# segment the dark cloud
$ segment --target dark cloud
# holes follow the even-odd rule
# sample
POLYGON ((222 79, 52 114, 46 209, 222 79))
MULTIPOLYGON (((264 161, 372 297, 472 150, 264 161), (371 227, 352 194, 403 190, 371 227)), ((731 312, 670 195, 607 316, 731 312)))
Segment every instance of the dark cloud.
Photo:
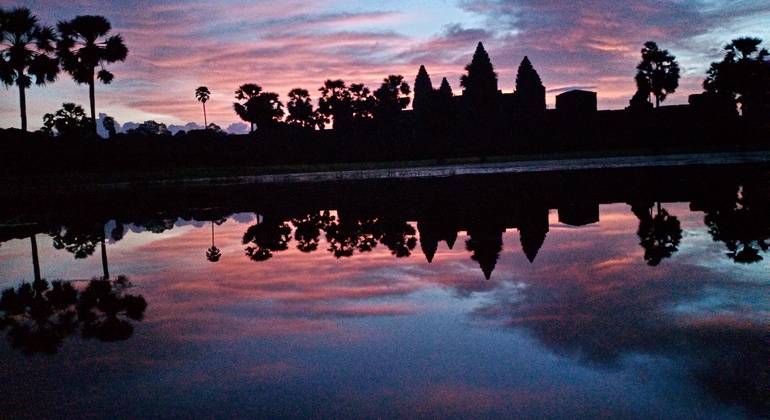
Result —
POLYGON ((678 312, 672 308, 685 307, 714 293, 749 298, 765 289, 762 285, 751 286, 705 269, 682 265, 674 269, 661 266, 655 268, 655 275, 642 274, 642 270, 623 270, 623 277, 601 274, 600 270, 587 277, 585 269, 562 267, 556 272, 530 279, 523 288, 502 287, 492 291, 495 297, 490 304, 474 310, 475 316, 499 321, 516 330, 525 329, 557 354, 577 358, 590 366, 613 368, 623 364, 626 359, 635 355, 664 356, 689 372, 690 376, 707 392, 723 401, 745 407, 751 413, 758 414, 763 411, 763 387, 767 384, 761 366, 770 356, 770 349, 763 343, 766 332, 759 319, 762 315, 743 311, 740 315, 717 315, 721 309, 728 313, 735 309, 728 303, 710 313, 678 312))

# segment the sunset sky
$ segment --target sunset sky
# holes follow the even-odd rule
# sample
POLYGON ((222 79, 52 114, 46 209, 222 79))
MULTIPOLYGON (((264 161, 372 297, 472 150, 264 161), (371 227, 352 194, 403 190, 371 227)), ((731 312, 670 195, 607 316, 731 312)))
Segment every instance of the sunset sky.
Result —
MULTIPOLYGON (((129 50, 127 61, 107 67, 116 75, 112 84, 96 86, 97 113, 112 115, 120 124, 149 120, 178 125, 194 122, 202 124, 202 108, 193 93, 198 86, 206 85, 213 94, 207 104, 208 120, 226 128, 239 121, 232 108, 235 90, 243 83, 257 83, 267 91, 277 92, 285 103, 289 90, 298 86, 309 90, 315 102, 324 80, 340 78, 349 83, 364 83, 374 90, 387 74, 402 74, 411 86, 420 65, 425 65, 435 86, 446 76, 456 95, 461 93, 459 79, 478 42, 483 42, 499 76, 499 88, 510 93, 515 87, 516 68, 526 54, 546 86, 548 108, 553 108, 555 94, 575 88, 597 91, 600 109, 624 108, 635 91, 633 78, 643 42, 653 40, 676 56, 682 70, 679 88, 664 104, 687 103, 687 95, 699 92, 709 63, 723 57, 722 47, 735 37, 752 36, 762 38, 764 47, 770 47, 770 3, 757 0, 645 0, 630 2, 555 0, 517 0, 335 1, 331 0, 285 1, 238 0, 208 1, 163 0, 109 1, 12 0, 3 2, 3 8, 26 6, 47 26, 85 14, 103 15, 113 24, 113 33, 122 35, 129 50)), ((88 106, 88 87, 77 85, 65 73, 52 85, 27 91, 29 128, 39 129, 44 114, 57 110, 64 101, 88 106)), ((17 89, 0 90, 0 128, 20 127, 17 89)))

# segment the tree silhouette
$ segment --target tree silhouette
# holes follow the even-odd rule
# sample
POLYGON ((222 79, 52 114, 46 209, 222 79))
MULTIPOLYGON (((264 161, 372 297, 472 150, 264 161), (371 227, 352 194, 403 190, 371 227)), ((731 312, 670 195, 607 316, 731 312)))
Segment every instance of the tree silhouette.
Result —
POLYGON ((363 84, 351 84, 349 88, 350 96, 350 103, 352 114, 352 120, 357 126, 361 126, 367 121, 372 119, 375 109, 375 99, 372 95, 370 89, 363 84))
POLYGON ((383 84, 373 93, 376 100, 375 112, 378 119, 388 127, 393 127, 397 121, 400 111, 406 108, 410 101, 409 95, 411 92, 409 85, 403 81, 403 76, 399 75, 390 75, 383 79, 383 84))
MULTIPOLYGON (((108 138, 113 138, 116 134, 116 122, 114 118, 110 116, 105 116, 102 120, 102 124, 104 128, 108 133, 108 138)), ((103 115, 105 114, 101 114, 99 115, 103 115)))
POLYGON ((53 247, 59 250, 64 249, 68 252, 72 253, 76 259, 84 259, 94 254, 97 245, 101 240, 104 234, 99 231, 96 225, 85 225, 81 226, 63 226, 53 231, 49 234, 53 239, 53 247))
POLYGON ((735 39, 724 47, 726 53, 723 61, 712 63, 707 73, 707 77, 704 81, 703 85, 707 92, 726 95, 735 99, 738 94, 737 101, 740 105, 744 116, 762 104, 764 97, 766 101, 770 85, 770 62, 768 58, 770 54, 766 48, 758 48, 762 41, 758 38, 743 37, 735 39))
POLYGON ((481 103, 488 103, 494 98, 498 91, 497 76, 492 65, 489 57, 481 42, 479 42, 471 61, 465 68, 467 74, 461 76, 460 82, 461 86, 465 88, 466 94, 473 98, 474 102, 481 103))
POLYGON ((639 92, 648 92, 655 96, 656 103, 656 107, 659 107, 660 103, 664 101, 669 93, 674 93, 678 85, 678 80, 680 76, 678 63, 675 61, 675 57, 666 50, 660 50, 655 42, 650 41, 645 43, 641 51, 642 60, 637 67, 638 72, 635 78, 639 92))
POLYGON ((318 118, 315 112, 314 112, 312 103, 310 99, 308 90, 299 88, 293 88, 288 94, 289 99, 287 106, 288 115, 286 119, 287 123, 297 125, 304 128, 313 128, 317 123, 318 118))
POLYGON ((336 258, 349 257, 353 255, 356 250, 360 252, 368 252, 375 248, 381 235, 377 234, 376 219, 366 219, 362 220, 350 219, 341 219, 336 221, 332 221, 325 229, 327 242, 330 244, 329 250, 336 258))
POLYGON ((21 129, 27 132, 26 91, 31 85, 33 76, 37 85, 44 85, 48 82, 54 82, 59 71, 58 61, 52 54, 55 50, 55 36, 53 28, 39 25, 36 16, 32 15, 30 10, 26 8, 16 8, 7 11, 0 9, 0 81, 6 86, 16 85, 19 90, 19 98, 21 122, 21 129))
POLYGON ((270 92, 263 92, 260 86, 252 83, 248 83, 240 86, 235 92, 237 100, 245 102, 243 103, 234 103, 234 109, 237 115, 243 120, 251 124, 251 132, 254 132, 255 124, 258 129, 263 130, 275 123, 284 115, 283 105, 278 99, 278 95, 270 92))
POLYGON ((546 109, 545 96, 545 89, 539 76, 526 55, 519 66, 516 78, 516 88, 515 93, 518 99, 520 108, 520 112, 530 113, 535 112, 541 112, 546 109))
MULTIPOLYGON (((76 259, 84 259, 92 255, 96 248, 97 243, 100 243, 103 268, 103 279, 109 279, 109 271, 108 267, 105 240, 104 223, 95 223, 72 226, 63 226, 49 233, 53 240, 53 245, 55 249, 64 249, 73 254, 76 259)), ((113 239, 119 240, 118 235, 113 235, 113 239)))
POLYGON ((350 91, 343 80, 329 80, 325 81, 324 85, 319 90, 321 96, 318 101, 319 113, 324 116, 321 123, 328 123, 333 120, 334 129, 347 129, 351 126, 353 117, 352 102, 350 91))
POLYGON ((43 120, 43 126, 42 130, 52 136, 54 130, 61 136, 72 138, 78 138, 87 132, 90 128, 90 121, 86 116, 84 109, 79 105, 72 103, 63 103, 61 109, 57 110, 55 114, 45 114, 43 120))
POLYGON ((165 123, 159 123, 153 120, 149 120, 140 124, 135 128, 128 130, 128 133, 132 133, 144 136, 151 136, 166 135, 170 133, 165 123))
POLYGON ((657 266, 663 259, 671 257, 676 250, 682 237, 682 231, 679 220, 674 216, 670 216, 668 212, 658 202, 657 207, 657 213, 653 218, 652 213, 652 207, 648 211, 637 206, 632 206, 632 210, 640 220, 637 234, 641 240, 640 245, 645 249, 644 258, 650 266, 657 266))
POLYGON ((92 15, 76 16, 72 21, 60 21, 57 26, 61 36, 57 46, 57 53, 61 61, 62 69, 71 75, 77 84, 88 84, 91 114, 91 118, 93 122, 93 133, 96 134, 95 89, 95 79, 97 78, 107 85, 114 79, 114 75, 105 69, 106 64, 125 60, 129 51, 125 44, 120 34, 103 39, 111 30, 111 25, 107 19, 102 16, 92 15), (97 72, 95 70, 98 65, 102 69, 97 72))
POLYGON ((378 233, 379 241, 389 249, 393 255, 399 258, 411 256, 411 251, 416 247, 417 241, 415 236, 416 230, 410 225, 402 220, 395 220, 391 218, 378 218, 376 222, 376 228, 378 233))
POLYGON ((210 93, 209 89, 205 86, 201 86, 196 89, 195 93, 197 100, 201 102, 203 107, 204 119, 204 127, 208 128, 205 103, 207 102, 210 97, 210 93))

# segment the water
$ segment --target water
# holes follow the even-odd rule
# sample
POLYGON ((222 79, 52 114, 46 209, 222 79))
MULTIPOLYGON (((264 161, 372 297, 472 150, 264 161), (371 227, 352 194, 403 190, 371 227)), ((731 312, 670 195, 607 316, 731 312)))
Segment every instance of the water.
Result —
POLYGON ((0 337, 0 382, 3 386, 0 414, 13 417, 151 416, 170 417, 515 417, 747 418, 766 416, 769 294, 770 192, 766 165, 561 172, 434 179, 180 189, 42 197, 14 202, 0 231, 0 289, 15 288, 34 279, 31 234, 35 234, 41 277, 68 280, 81 292, 93 277, 126 275, 132 285, 120 293, 141 297, 148 303, 140 320, 117 314, 131 334, 83 338, 86 322, 74 327, 48 355, 12 337, 10 325, 0 337))

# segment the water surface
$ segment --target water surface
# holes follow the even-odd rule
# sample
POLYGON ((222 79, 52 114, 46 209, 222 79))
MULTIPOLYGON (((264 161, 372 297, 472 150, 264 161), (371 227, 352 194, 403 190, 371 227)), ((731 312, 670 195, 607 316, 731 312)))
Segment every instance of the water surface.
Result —
POLYGON ((0 249, 0 288, 13 288, 34 280, 33 235, 42 278, 70 280, 81 292, 93 277, 126 275, 132 285, 123 293, 143 297, 148 305, 140 320, 118 315, 133 331, 114 340, 85 337, 81 326, 66 334, 50 355, 4 335, 0 336, 0 377, 4 390, 0 412, 10 416, 57 417, 89 416, 340 417, 514 417, 748 418, 766 415, 768 345, 770 209, 766 167, 577 172, 531 176, 459 177, 417 182, 356 183, 191 192, 127 197, 66 199, 58 207, 41 200, 7 212, 0 249))

